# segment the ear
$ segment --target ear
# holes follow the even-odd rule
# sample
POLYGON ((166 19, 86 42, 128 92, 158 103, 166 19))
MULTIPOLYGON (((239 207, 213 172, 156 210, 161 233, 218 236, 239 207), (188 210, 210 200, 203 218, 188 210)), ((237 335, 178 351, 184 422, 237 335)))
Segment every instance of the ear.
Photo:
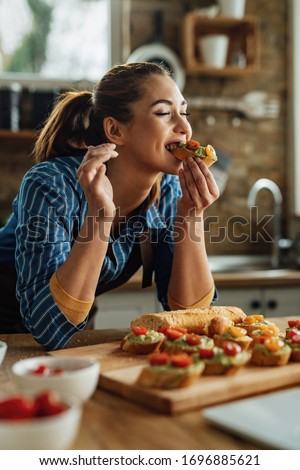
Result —
POLYGON ((103 122, 103 126, 105 134, 109 141, 116 144, 117 145, 123 145, 124 143, 124 138, 123 127, 121 123, 114 118, 110 117, 106 117, 103 122))

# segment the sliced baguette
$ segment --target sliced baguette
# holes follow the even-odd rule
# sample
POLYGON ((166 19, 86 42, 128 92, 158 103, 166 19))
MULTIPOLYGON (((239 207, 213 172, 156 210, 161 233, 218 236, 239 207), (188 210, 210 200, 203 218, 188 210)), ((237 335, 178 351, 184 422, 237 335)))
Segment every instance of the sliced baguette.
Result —
POLYGON ((160 340, 155 342, 135 343, 131 342, 126 336, 125 338, 121 340, 121 349, 126 352, 128 352, 134 354, 149 354, 153 352, 158 351, 163 341, 163 339, 160 340))
POLYGON ((292 347, 291 358, 290 356, 291 361, 296 362, 300 362, 300 350, 298 349, 293 349, 292 347))
POLYGON ((287 349, 286 347, 281 353, 273 353, 266 352, 260 348, 254 347, 252 353, 251 362, 256 365, 261 366, 283 366, 287 364, 290 358, 291 354, 291 348, 287 349))
POLYGON ((194 364, 193 369, 194 369, 192 373, 188 370, 178 369, 170 367, 163 371, 163 373, 159 371, 154 367, 148 366, 143 369, 137 379, 136 384, 143 387, 147 388, 170 389, 184 388, 189 386, 196 382, 203 372, 204 370, 204 363, 199 363, 196 367, 194 364))
POLYGON ((244 365, 245 364, 238 365, 234 365, 226 366, 222 364, 218 363, 207 363, 204 370, 203 375, 207 376, 218 375, 226 375, 230 376, 231 375, 235 375, 244 365))
POLYGON ((243 351, 245 351, 249 349, 250 343, 251 345, 253 340, 250 336, 245 336, 240 338, 236 338, 232 337, 229 338, 223 335, 214 335, 213 339, 214 341, 215 346, 220 347, 222 347, 223 342, 229 340, 239 345, 243 351))
POLYGON ((144 326, 155 331, 164 326, 183 327, 187 328, 188 332, 193 332, 199 334, 206 334, 208 326, 213 318, 219 315, 227 317, 235 324, 243 321, 246 315, 241 308, 233 306, 212 306, 210 307, 180 310, 158 313, 150 313, 141 315, 131 322, 131 327, 136 326, 144 326))

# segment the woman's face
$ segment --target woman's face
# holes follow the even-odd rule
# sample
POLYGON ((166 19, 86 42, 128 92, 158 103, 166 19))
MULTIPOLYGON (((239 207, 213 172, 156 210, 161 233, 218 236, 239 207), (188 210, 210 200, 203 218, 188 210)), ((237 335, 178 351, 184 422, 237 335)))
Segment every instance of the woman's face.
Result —
POLYGON ((125 158, 131 161, 135 161, 143 169, 153 172, 160 171, 172 174, 176 174, 182 163, 177 159, 167 150, 167 146, 175 142, 185 142, 191 138, 191 127, 187 118, 187 106, 186 102, 174 81, 169 77, 162 76, 154 74, 146 80, 143 86, 143 97, 138 101, 133 103, 131 107, 134 117, 132 121, 125 126, 126 142, 122 150, 126 153, 125 158))

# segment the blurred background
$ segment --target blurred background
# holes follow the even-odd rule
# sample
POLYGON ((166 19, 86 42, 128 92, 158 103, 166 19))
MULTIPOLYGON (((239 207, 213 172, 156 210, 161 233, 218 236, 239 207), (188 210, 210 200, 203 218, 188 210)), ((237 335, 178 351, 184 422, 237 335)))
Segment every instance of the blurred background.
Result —
POLYGON ((10 213, 11 204, 25 171, 33 164, 30 154, 36 133, 48 114, 58 93, 67 89, 91 89, 111 65, 136 60, 164 62, 172 69, 175 79, 189 103, 190 119, 193 129, 193 137, 204 145, 211 144, 217 149, 220 161, 211 168, 221 189, 221 198, 206 211, 206 226, 207 248, 209 256, 271 254, 275 230, 279 230, 282 238, 288 240, 287 248, 294 247, 293 256, 300 252, 299 237, 300 196, 298 192, 300 173, 298 131, 300 103, 298 87, 300 68, 295 46, 300 40, 296 25, 300 20, 300 2, 295 0, 70 0, 63 2, 56 0, 0 0, 0 155, 1 161, 0 184, 0 219, 3 224, 10 213), (256 181, 265 178, 276 184, 281 195, 279 225, 276 229, 273 217, 275 211, 274 192, 261 188, 255 198, 256 212, 251 212, 248 199, 250 190, 256 181), (226 47, 219 63, 212 48, 206 57, 202 39, 221 37, 226 47), (266 241, 264 228, 271 239, 266 241))

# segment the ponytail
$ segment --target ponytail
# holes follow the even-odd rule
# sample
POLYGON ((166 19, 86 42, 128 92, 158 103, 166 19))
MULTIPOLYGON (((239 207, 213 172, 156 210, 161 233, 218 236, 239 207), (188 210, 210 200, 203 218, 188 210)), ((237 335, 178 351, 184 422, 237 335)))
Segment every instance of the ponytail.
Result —
POLYGON ((92 92, 88 91, 71 91, 61 95, 57 101, 49 117, 41 131, 35 144, 33 151, 34 158, 36 162, 42 162, 57 156, 68 156, 77 154, 90 145, 95 145, 106 141, 101 129, 101 124, 96 126, 94 115, 92 99, 92 92))

